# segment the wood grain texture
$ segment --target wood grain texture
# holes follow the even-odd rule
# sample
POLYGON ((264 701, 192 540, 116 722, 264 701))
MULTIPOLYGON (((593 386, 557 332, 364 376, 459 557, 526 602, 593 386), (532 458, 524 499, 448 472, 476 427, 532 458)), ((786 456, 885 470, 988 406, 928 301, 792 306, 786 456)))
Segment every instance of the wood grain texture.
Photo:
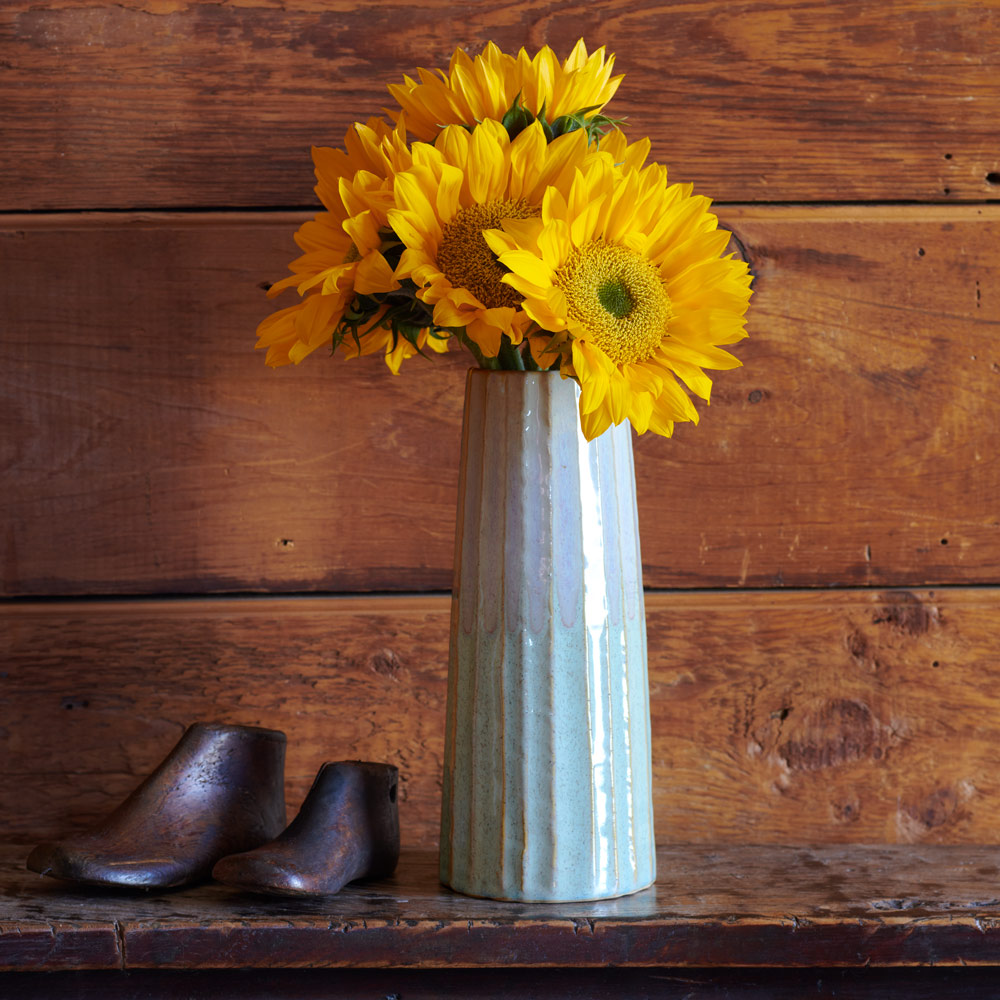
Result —
MULTIPOLYGON (((934 591, 736 592, 649 594, 648 603, 656 838, 663 843, 992 843, 1000 820, 1000 700, 995 640, 1000 619, 1000 590, 984 588, 934 591)), ((282 728, 289 736, 286 788, 290 810, 296 809, 324 760, 357 758, 393 762, 401 771, 401 822, 404 846, 428 846, 437 842, 447 649, 449 599, 383 597, 28 603, 0 607, 0 690, 4 711, 0 828, 8 839, 43 839, 83 827, 109 812, 167 753, 186 725, 202 719, 282 728)))
POLYGON ((9 1000, 44 1000, 71 995, 76 1000, 209 1000, 383 1000, 394 996, 404 1000, 441 1000, 446 997, 473 997, 479 1000, 743 1000, 910 1000, 996 1000, 996 970, 987 966, 841 969, 665 969, 661 968, 599 969, 504 969, 501 976, 493 969, 402 970, 306 969, 72 971, 56 972, 6 972, 0 981, 9 1000))
POLYGON ((335 896, 317 900, 266 900, 213 884, 173 894, 101 895, 25 873, 20 865, 23 848, 3 848, 3 921, 0 925, 0 968, 64 968, 57 957, 41 964, 29 942, 45 932, 60 945, 99 927, 116 932, 122 951, 111 964, 102 951, 74 963, 76 967, 133 969, 379 967, 422 969, 447 967, 847 967, 1000 965, 1000 900, 982 884, 998 873, 995 847, 924 847, 919 852, 899 847, 764 847, 684 845, 659 849, 656 886, 630 896, 598 903, 514 904, 462 897, 439 886, 435 852, 404 851, 392 878, 347 887, 335 896))
POLYGON ((980 199, 997 196, 1000 38, 995 0, 889 0, 876 4, 850 0, 819 4, 794 0, 733 5, 722 0, 647 3, 643 0, 518 0, 512 3, 388 0, 361 6, 351 0, 238 0, 234 2, 126 0, 7 0, 0 12, 0 97, 3 107, 0 208, 10 210, 177 206, 288 206, 313 204, 309 145, 338 145, 349 122, 377 113, 390 102, 384 86, 419 66, 444 66, 457 43, 477 52, 491 38, 507 50, 551 44, 563 55, 580 36, 617 52, 626 82, 613 106, 635 133, 652 136, 655 156, 669 164, 673 174, 723 201, 931 200, 980 199))
MULTIPOLYGON (((0 493, 0 577, 3 595, 283 591, 444 590, 451 586, 458 451, 466 355, 411 360, 397 379, 375 358, 335 364, 318 352, 297 368, 270 371, 252 348, 255 325, 270 309, 257 286, 285 272, 297 215, 98 215, 9 217, 0 231, 2 342, 0 467, 8 487, 0 493)), ((636 454, 645 581, 651 587, 971 584, 993 582, 1000 559, 1000 206, 840 208, 726 207, 722 221, 736 232, 757 275, 747 340, 736 348, 746 367, 720 374, 700 426, 682 425, 671 441, 649 435, 638 440, 636 454)))

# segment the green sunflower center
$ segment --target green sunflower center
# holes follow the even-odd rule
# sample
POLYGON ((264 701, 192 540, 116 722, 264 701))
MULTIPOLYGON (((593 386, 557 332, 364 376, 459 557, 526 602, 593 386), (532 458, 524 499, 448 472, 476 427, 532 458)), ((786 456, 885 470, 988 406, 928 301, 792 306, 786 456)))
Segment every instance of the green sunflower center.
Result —
POLYGON ((647 258, 625 247, 600 241, 595 241, 573 251, 563 266, 556 272, 556 281, 566 296, 569 315, 588 330, 594 344, 616 364, 641 362, 652 356, 665 336, 667 324, 673 316, 671 304, 657 269, 647 258))
POLYGON ((350 264, 361 260, 361 255, 356 245, 352 242, 344 258, 343 264, 350 264))
POLYGON ((507 271, 498 261, 482 235, 484 230, 498 228, 504 219, 523 219, 538 216, 540 210, 522 201, 498 200, 461 209, 443 228, 442 239, 437 252, 437 265, 452 285, 468 289, 488 308, 518 306, 523 299, 515 290, 501 281, 507 271))
POLYGON ((602 307, 618 319, 623 319, 631 313, 634 303, 626 287, 618 278, 603 283, 598 289, 598 299, 602 307))

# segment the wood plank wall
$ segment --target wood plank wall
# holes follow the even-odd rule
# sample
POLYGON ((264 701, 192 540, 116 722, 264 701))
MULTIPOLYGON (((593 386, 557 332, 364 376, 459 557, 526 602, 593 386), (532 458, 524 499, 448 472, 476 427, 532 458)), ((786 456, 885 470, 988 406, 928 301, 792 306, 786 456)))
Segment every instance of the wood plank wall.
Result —
POLYGON ((309 145, 339 143, 346 125, 385 106, 384 84, 422 65, 443 65, 456 44, 569 48, 580 34, 615 51, 626 79, 613 106, 672 173, 713 197, 757 275, 743 369, 721 374, 700 426, 635 444, 651 651, 657 818, 660 840, 993 842, 1000 815, 1000 578, 1000 5, 994 0, 887 0, 883 2, 563 0, 523 3, 128 0, 7 0, 0 11, 0 595, 0 835, 28 840, 81 827, 112 807, 196 718, 279 726, 289 734, 288 803, 297 806, 321 760, 359 756, 397 762, 403 771, 403 837, 411 846, 435 843, 463 357, 413 362, 395 379, 376 361, 336 366, 316 356, 296 370, 268 371, 252 349, 254 326, 270 309, 259 288, 285 273, 294 227, 314 210, 309 145))

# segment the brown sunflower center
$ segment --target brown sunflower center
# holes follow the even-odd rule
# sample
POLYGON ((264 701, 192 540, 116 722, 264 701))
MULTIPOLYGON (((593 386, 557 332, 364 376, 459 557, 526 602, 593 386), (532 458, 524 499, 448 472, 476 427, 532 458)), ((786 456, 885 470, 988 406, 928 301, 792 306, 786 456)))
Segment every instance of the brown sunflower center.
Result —
POLYGON ((517 307, 523 298, 512 288, 501 281, 507 271, 499 262, 482 235, 484 230, 499 228, 504 219, 524 219, 539 216, 540 210, 524 201, 499 200, 462 208, 443 228, 442 239, 437 252, 437 265, 453 286, 466 288, 475 295, 486 308, 517 307))
POLYGON ((556 281, 566 296, 569 315, 589 331, 594 344, 617 365, 645 361, 654 354, 666 333, 666 328, 673 315, 673 310, 658 270, 647 258, 629 248, 600 241, 595 241, 573 250, 556 274, 556 281))

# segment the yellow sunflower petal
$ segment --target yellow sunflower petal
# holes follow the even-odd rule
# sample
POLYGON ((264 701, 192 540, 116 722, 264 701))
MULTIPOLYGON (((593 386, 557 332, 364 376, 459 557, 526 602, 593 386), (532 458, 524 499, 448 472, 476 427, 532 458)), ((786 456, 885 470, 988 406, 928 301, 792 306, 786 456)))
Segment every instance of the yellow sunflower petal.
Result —
MULTIPOLYGON (((536 253, 538 249, 537 241, 544 224, 539 216, 534 216, 523 219, 505 219, 502 223, 502 231, 510 238, 510 242, 504 244, 504 249, 518 249, 523 248, 536 253)), ((504 252, 494 248, 494 252, 504 252)))
POLYGON ((433 235, 429 234, 420 226, 419 219, 411 213, 400 210, 390 210, 388 214, 388 222, 395 234, 411 248, 423 249, 433 242, 433 235))
POLYGON ((463 171, 452 164, 442 163, 435 201, 438 218, 443 222, 448 222, 456 215, 460 208, 460 199, 464 178, 463 171))
POLYGON ((475 318, 475 312, 467 308, 463 308, 448 298, 442 298, 434 304, 433 317, 434 324, 439 327, 460 327, 465 326, 475 318))
POLYGON ((467 175, 471 197, 474 202, 484 203, 499 199, 506 193, 508 173, 508 159, 504 154, 504 148, 497 143, 495 135, 491 135, 488 129, 480 127, 473 132, 469 158, 469 170, 467 175))
POLYGON ((296 339, 294 335, 294 314, 301 309, 301 302, 273 313, 258 325, 256 349, 267 349, 266 362, 271 368, 291 363, 287 352, 296 339))
POLYGON ((644 434, 649 428, 653 410, 653 398, 649 392, 637 392, 630 396, 628 411, 628 419, 639 434, 644 434))
MULTIPOLYGON (((410 172, 404 172, 395 178, 395 199, 398 206, 405 210, 407 221, 424 235, 426 241, 440 242, 441 236, 441 226, 435 205, 427 193, 426 183, 421 182, 420 173, 415 169, 410 172)), ((393 213, 389 219, 395 230, 395 221, 398 215, 393 213)))
POLYGON ((358 262, 353 285, 354 289, 361 294, 372 294, 388 292, 400 288, 400 283, 395 278, 391 267, 380 252, 376 251, 371 253, 358 262))
MULTIPOLYGON (((573 49, 565 61, 564 66, 565 70, 575 70, 577 71, 586 67, 588 59, 588 54, 586 45, 582 36, 575 44, 573 49)), ((603 48, 599 51, 603 52, 603 48)))
POLYGON ((586 385, 591 385, 602 396, 609 392, 611 375, 614 368, 613 363, 600 351, 584 341, 574 340, 572 346, 572 359, 573 367, 579 379, 582 388, 586 385))
POLYGON ((665 437, 671 437, 673 433, 675 422, 669 418, 665 412, 658 409, 654 400, 652 404, 652 409, 649 417, 648 430, 665 437))
POLYGON ((700 418, 699 414, 690 398, 681 388, 673 378, 664 380, 661 393, 655 398, 654 409, 667 414, 671 420, 682 422, 688 421, 698 423, 700 418))
POLYGON ((546 162, 547 142, 540 123, 537 120, 519 133, 511 144, 510 151, 512 181, 511 198, 537 198, 536 191, 540 167, 546 162))
POLYGON ((525 250, 513 250, 502 253, 500 260, 502 264, 517 276, 523 277, 533 284, 545 286, 551 282, 554 274, 552 269, 545 261, 525 250))
POLYGON ((264 362, 273 367, 299 362, 310 353, 330 340, 334 327, 341 317, 345 304, 342 296, 329 296, 313 294, 297 305, 281 310, 264 320, 258 327, 258 348, 269 348, 264 362))
POLYGON ((560 331, 565 327, 566 321, 561 315, 549 309, 543 304, 539 304, 538 300, 525 300, 522 306, 524 313, 543 330, 550 331, 560 331))
POLYGON ((470 152, 471 136, 467 129, 453 125, 443 129, 434 144, 434 148, 442 157, 444 161, 457 166, 464 170, 467 166, 470 152))
POLYGON ((498 307, 484 310, 481 317, 482 321, 508 336, 512 343, 519 344, 523 337, 524 322, 518 322, 518 311, 510 307, 498 307))
POLYGON ((503 332, 500 328, 481 317, 482 316, 472 317, 466 328, 466 333, 477 345, 486 357, 496 357, 500 350, 503 332))
POLYGON ((545 270, 537 272, 546 275, 545 283, 551 283, 555 268, 561 266, 573 251, 575 240, 572 233, 572 229, 563 219, 556 219, 536 231, 535 244, 545 270))
POLYGON ((450 337, 436 336, 425 330, 421 335, 421 341, 420 345, 422 348, 426 347, 436 353, 446 353, 449 351, 450 337))
POLYGON ((536 365, 543 370, 550 369, 554 363, 564 355, 558 342, 554 343, 556 337, 547 330, 541 333, 529 336, 528 341, 531 355, 536 365))
POLYGON ((356 252, 362 257, 369 253, 378 249, 381 245, 381 239, 378 223, 372 211, 364 211, 358 215, 345 220, 343 224, 343 230, 350 238, 356 252))
MULTIPOLYGON (((539 300, 546 303, 553 290, 552 286, 539 286, 522 277, 511 272, 509 272, 503 276, 502 281, 518 292, 526 300, 539 300)), ((555 309, 559 310, 558 304, 555 309)))
POLYGON ((581 410, 580 416, 581 422, 581 428, 585 438, 589 441, 594 440, 606 431, 611 425, 610 417, 605 410, 595 410, 585 413, 581 410))
POLYGON ((706 375, 698 365, 676 360, 671 360, 670 368, 683 382, 688 389, 707 403, 710 402, 712 383, 711 379, 706 375))
POLYGON ((670 331, 671 337, 697 350, 703 345, 725 345, 737 343, 746 337, 745 324, 745 306, 735 310, 715 308, 686 308, 672 321, 670 331))
POLYGON ((356 262, 346 263, 329 269, 325 272, 304 283, 299 286, 300 293, 304 293, 322 283, 321 291, 323 295, 328 296, 348 293, 351 287, 356 268, 356 262))
MULTIPOLYGON (((742 362, 732 354, 710 344, 700 344, 693 346, 681 341, 675 332, 661 343, 658 353, 672 365, 674 361, 691 364, 716 370, 729 370, 741 367, 742 362)), ((671 324, 671 330, 675 331, 675 324, 671 324)))
POLYGON ((657 395, 661 392, 664 379, 670 377, 661 370, 649 363, 625 365, 623 371, 630 388, 633 392, 657 395))
POLYGON ((398 337, 395 347, 390 343, 387 347, 385 354, 385 361, 393 375, 398 375, 402 362, 416 353, 416 348, 402 337, 398 337))

